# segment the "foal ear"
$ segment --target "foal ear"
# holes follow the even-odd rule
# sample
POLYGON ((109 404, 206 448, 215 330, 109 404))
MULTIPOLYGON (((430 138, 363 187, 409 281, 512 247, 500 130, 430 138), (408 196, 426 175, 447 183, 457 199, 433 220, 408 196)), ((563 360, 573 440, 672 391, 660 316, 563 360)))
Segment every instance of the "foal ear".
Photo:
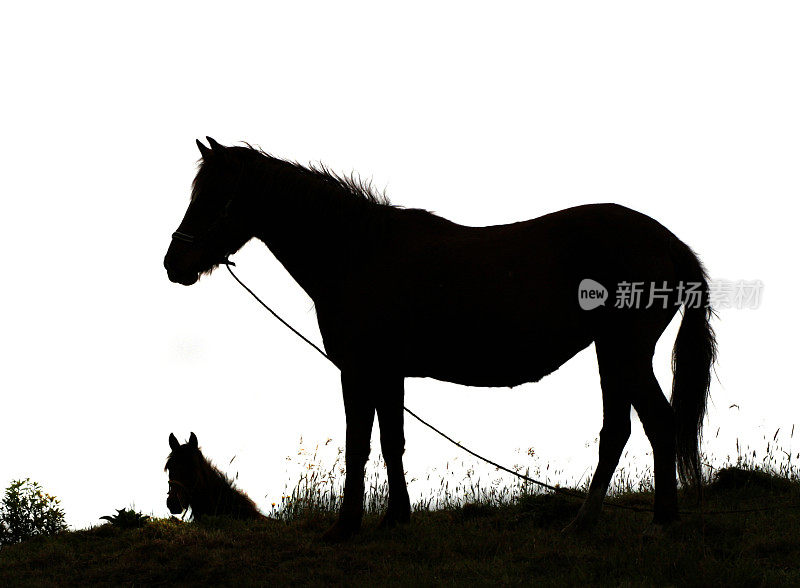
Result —
POLYGON ((224 146, 221 145, 212 138, 207 136, 206 138, 212 150, 212 151, 219 152, 223 150, 224 150, 224 146))
POLYGON ((211 150, 198 140, 196 138, 196 143, 200 152, 202 157, 205 158, 210 154, 211 154, 211 150))
POLYGON ((169 441, 170 447, 173 451, 179 448, 180 444, 177 439, 172 432, 169 437, 169 441))
POLYGON ((198 448, 198 440, 195 434, 193 432, 190 434, 190 438, 188 443, 190 447, 197 448, 198 448))

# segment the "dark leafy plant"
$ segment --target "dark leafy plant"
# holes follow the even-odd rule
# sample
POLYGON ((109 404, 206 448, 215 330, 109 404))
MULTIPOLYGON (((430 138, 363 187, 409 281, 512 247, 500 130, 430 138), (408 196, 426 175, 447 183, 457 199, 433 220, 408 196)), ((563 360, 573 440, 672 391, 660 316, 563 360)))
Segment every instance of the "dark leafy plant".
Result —
POLYGON ((40 485, 27 479, 13 481, 6 490, 0 508, 0 544, 7 544, 16 543, 37 535, 51 535, 66 530, 65 514, 57 498, 44 492, 40 485))
POLYGON ((110 524, 117 527, 129 529, 130 528, 140 528, 144 526, 149 519, 149 517, 132 509, 117 509, 117 515, 106 515, 99 518, 109 521, 110 524))

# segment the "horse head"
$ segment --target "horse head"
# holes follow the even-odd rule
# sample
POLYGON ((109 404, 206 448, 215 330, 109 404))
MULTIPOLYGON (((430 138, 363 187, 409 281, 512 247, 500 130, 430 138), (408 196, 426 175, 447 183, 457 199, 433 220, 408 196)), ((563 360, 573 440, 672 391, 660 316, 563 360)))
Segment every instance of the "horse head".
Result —
POLYGON ((242 173, 247 161, 246 149, 239 147, 225 147, 208 137, 210 148, 197 141, 202 156, 199 169, 193 183, 190 202, 179 228, 174 234, 163 263, 170 281, 191 286, 203 275, 210 273, 221 264, 229 263, 227 258, 243 246, 253 236, 247 198, 242 197, 242 173))
POLYGON ((202 453, 200 452, 196 435, 192 432, 188 443, 181 445, 172 432, 169 437, 169 443, 172 450, 165 467, 169 478, 169 488, 167 502, 167 506, 172 514, 179 514, 187 510, 191 504, 194 492, 199 482, 198 467, 203 460, 202 453))

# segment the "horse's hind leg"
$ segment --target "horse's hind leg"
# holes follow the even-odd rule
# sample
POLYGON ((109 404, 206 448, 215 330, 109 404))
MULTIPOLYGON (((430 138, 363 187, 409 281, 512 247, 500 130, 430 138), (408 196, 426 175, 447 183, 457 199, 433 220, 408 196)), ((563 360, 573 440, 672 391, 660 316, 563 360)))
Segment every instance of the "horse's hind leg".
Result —
POLYGON ((575 520, 565 528, 565 532, 585 530, 592 527, 597 520, 610 482, 631 432, 630 417, 632 383, 623 362, 619 361, 617 349, 609 349, 598 341, 596 347, 600 374, 603 399, 603 425, 600 433, 599 454, 598 464, 590 485, 588 494, 575 520))
POLYGON ((399 523, 407 523, 410 519, 410 502, 407 489, 403 465, 404 441, 403 423, 404 411, 403 407, 404 383, 402 377, 385 381, 380 390, 374 390, 378 399, 376 403, 380 430, 380 437, 383 456, 386 463, 389 492, 389 499, 387 512, 381 523, 381 527, 391 527, 399 523))
POLYGON ((600 455, 597 470, 590 486, 589 494, 576 519, 568 528, 589 527, 598 517, 610 481, 630 432, 629 410, 631 404, 635 408, 653 449, 655 487, 654 524, 665 524, 678 519, 677 500, 677 486, 675 469, 676 455, 674 414, 655 377, 652 367, 652 359, 656 337, 642 340, 620 336, 609 342, 598 341, 596 345, 604 403, 604 423, 600 438, 600 455))
POLYGON ((676 467, 676 435, 673 409, 661 390, 650 365, 633 399, 633 403, 653 450, 654 462, 655 495, 653 524, 667 524, 678 519, 676 467))

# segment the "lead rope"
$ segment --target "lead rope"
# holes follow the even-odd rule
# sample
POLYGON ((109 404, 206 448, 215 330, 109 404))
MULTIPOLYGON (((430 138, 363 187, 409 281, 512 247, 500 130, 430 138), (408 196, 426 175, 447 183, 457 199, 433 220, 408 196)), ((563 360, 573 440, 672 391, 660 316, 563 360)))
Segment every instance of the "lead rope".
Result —
MULTIPOLYGON (((404 406, 404 410, 419 422, 467 453, 501 470, 533 484, 543 487, 556 493, 580 499, 586 499, 584 494, 548 484, 501 465, 469 449, 432 425, 404 406)), ((287 328, 313 348, 333 365, 335 365, 328 355, 322 349, 299 332, 281 317, 265 303, 246 285, 238 278, 231 268, 235 264, 226 258, 221 263, 225 265, 231 275, 254 299, 287 328)), ((700 511, 701 515, 731 514, 759 512, 784 508, 800 508, 800 505, 777 505, 768 507, 719 511, 700 511)), ((654 509, 620 504, 603 499, 603 504, 612 507, 637 512, 652 513, 654 509)), ((692 511, 677 511, 683 515, 696 514, 692 511)))
MULTIPOLYGON (((499 464, 469 449, 432 425, 404 406, 404 410, 419 422, 461 449, 473 456, 501 470, 511 474, 531 483, 541 486, 554 492, 581 499, 586 498, 583 494, 549 484, 529 477, 499 464)), ((265 303, 245 284, 236 275, 231 268, 233 262, 226 260, 223 262, 231 275, 254 299, 279 321, 331 363, 335 365, 328 355, 318 346, 307 338, 288 323, 265 303)), ((609 506, 639 512, 653 512, 652 509, 624 505, 608 502, 603 502, 609 506)))

